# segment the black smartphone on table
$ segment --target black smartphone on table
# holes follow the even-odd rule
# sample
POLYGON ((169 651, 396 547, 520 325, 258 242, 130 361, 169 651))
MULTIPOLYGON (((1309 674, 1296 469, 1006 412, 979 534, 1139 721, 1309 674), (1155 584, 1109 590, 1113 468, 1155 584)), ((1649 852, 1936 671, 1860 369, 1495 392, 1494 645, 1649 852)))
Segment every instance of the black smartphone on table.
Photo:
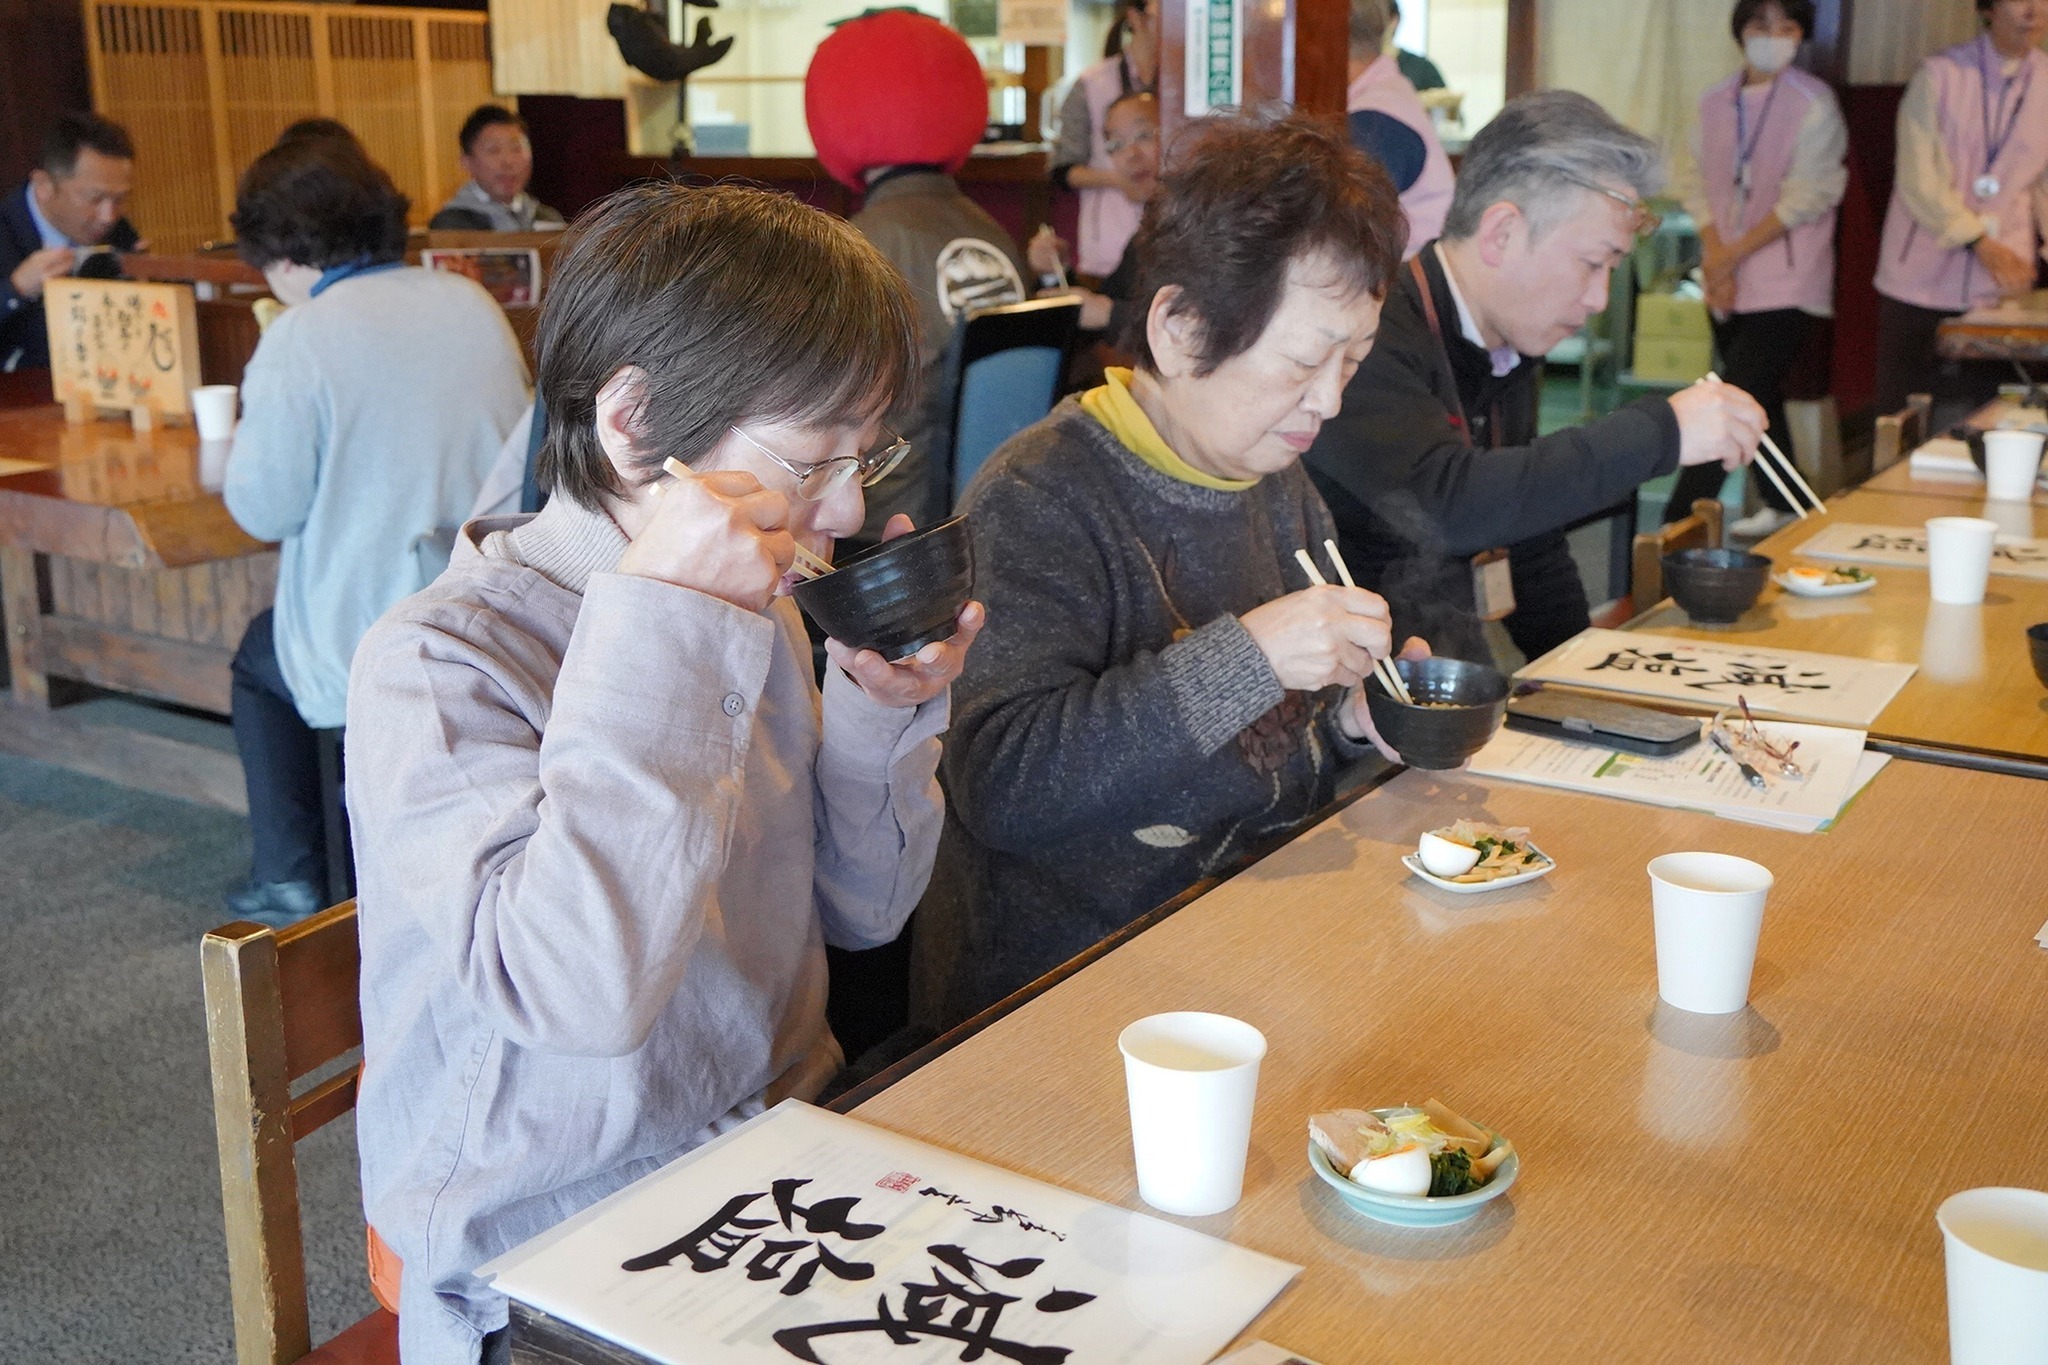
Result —
POLYGON ((1511 698, 1508 704, 1506 725, 1521 731, 1592 744, 1650 756, 1668 756, 1684 752, 1701 741, 1699 718, 1671 714, 1650 708, 1549 691, 1540 691, 1511 698))

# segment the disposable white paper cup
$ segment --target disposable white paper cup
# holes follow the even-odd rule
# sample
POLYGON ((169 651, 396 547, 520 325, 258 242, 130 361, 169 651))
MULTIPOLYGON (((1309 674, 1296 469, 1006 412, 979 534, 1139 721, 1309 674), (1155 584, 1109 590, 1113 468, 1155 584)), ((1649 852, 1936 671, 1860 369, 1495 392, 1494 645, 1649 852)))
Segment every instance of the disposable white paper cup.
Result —
POLYGON ((194 388, 191 392, 191 404, 195 425, 201 440, 224 440, 231 437, 235 423, 238 388, 233 385, 208 385, 194 388))
POLYGON ((1178 1012, 1149 1016, 1128 1026, 1117 1040, 1125 1065, 1139 1193, 1146 1203, 1164 1212, 1184 1216, 1210 1215, 1233 1207, 1241 1197, 1259 1067, 1267 1045, 1261 1032, 1247 1023, 1214 1013, 1178 1012))
POLYGON ((1746 1007, 1766 898, 1774 880, 1770 870, 1754 862, 1730 855, 1704 852, 1683 852, 1660 856, 1647 864, 1652 886, 1655 945, 1659 996, 1674 1008, 1704 1014, 1726 1014, 1746 1007))
POLYGON ((1955 605, 1975 605, 1983 602, 1997 527, 1994 521, 1971 517, 1937 517, 1925 522, 1929 554, 1929 587, 1933 601, 1955 605))
POLYGON ((2043 434, 2027 431, 1999 430, 1985 433, 1984 440, 1986 460, 1987 497, 1994 500, 2025 501, 2031 500, 2041 461, 2044 439, 2043 434))
POLYGON ((217 493, 223 490, 227 462, 233 443, 228 439, 202 439, 199 448, 199 482, 203 491, 217 493))
POLYGON ((1990 1187, 1964 1191, 1948 1197, 1936 1212, 1945 1247, 1951 1365, 2011 1365, 2048 1360, 2048 1193, 2028 1189, 1990 1187))

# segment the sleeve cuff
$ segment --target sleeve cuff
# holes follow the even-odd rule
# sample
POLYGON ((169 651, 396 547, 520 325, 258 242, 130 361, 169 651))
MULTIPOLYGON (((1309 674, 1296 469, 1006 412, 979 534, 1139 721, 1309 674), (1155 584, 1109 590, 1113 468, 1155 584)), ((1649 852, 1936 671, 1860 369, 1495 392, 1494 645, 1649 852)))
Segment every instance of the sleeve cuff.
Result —
POLYGON ((1659 455, 1655 468, 1647 477, 1654 477, 1677 470, 1680 458, 1681 436, 1675 411, 1667 397, 1653 397, 1640 400, 1631 406, 1640 411, 1652 421, 1657 430, 1659 455))
POLYGON ((1164 650, 1159 657, 1180 715, 1200 753, 1211 755, 1285 698, 1285 691, 1261 650, 1236 616, 1222 616, 1164 650))
POLYGON ((943 735, 950 726, 950 690, 913 707, 891 707, 874 700, 836 664, 829 665, 823 691, 823 744, 851 770, 885 772, 903 755, 928 740, 943 735))

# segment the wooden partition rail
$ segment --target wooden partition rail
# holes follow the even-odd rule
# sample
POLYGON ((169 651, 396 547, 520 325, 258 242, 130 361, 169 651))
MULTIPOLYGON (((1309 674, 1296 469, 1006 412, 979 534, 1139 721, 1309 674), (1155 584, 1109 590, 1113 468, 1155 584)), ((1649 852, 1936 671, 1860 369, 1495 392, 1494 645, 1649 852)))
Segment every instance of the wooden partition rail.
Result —
POLYGON ((411 219, 422 224, 461 183, 456 133, 470 109, 493 98, 486 16, 466 11, 359 9, 331 5, 170 0, 83 0, 94 107, 128 128, 138 147, 134 217, 156 250, 187 251, 206 240, 226 237, 238 176, 289 123, 312 116, 335 117, 349 126, 412 202, 411 219))

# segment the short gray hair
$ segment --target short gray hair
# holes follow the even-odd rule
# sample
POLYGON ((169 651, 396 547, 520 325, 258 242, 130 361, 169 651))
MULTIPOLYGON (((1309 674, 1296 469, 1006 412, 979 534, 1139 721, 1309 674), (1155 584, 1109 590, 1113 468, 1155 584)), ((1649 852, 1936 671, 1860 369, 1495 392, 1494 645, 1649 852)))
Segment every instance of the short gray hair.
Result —
POLYGON ((1349 0, 1349 48, 1353 55, 1370 54, 1377 56, 1383 48, 1386 34, 1393 23, 1391 0, 1349 0))
POLYGON ((1532 235, 1540 237, 1569 215, 1578 195, 1598 187, 1625 188, 1644 199, 1662 189, 1665 173, 1664 158, 1654 142, 1618 123, 1592 99, 1574 92, 1553 89, 1516 97, 1472 139, 1460 167, 1454 195, 1441 236, 1452 241, 1470 238, 1478 232, 1483 214, 1493 204, 1504 201, 1515 204, 1529 221, 1532 235))

